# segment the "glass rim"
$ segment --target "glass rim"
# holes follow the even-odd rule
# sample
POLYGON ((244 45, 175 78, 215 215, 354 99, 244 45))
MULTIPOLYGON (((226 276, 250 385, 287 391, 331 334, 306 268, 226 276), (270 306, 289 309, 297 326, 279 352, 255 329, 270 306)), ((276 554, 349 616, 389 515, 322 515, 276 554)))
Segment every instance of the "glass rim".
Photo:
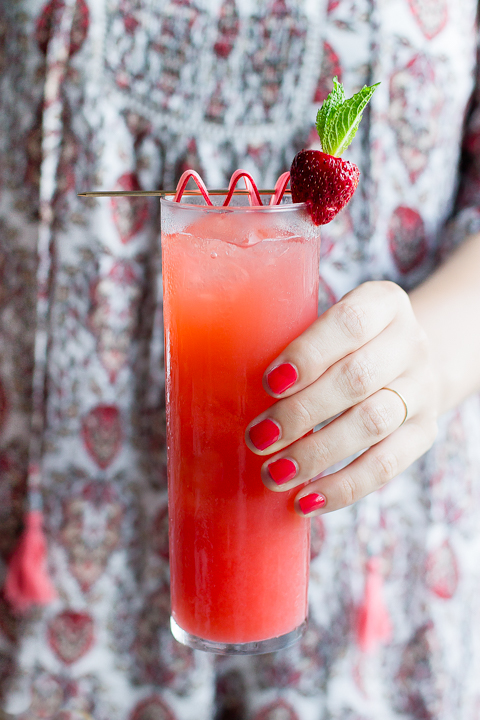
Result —
MULTIPOLYGON (((263 212, 268 211, 272 212, 279 211, 283 212, 302 209, 306 210, 307 202, 295 203, 284 203, 276 205, 230 205, 226 206, 220 205, 194 204, 185 202, 178 202, 174 201, 173 197, 160 197, 161 206, 164 202, 170 208, 176 206, 185 209, 206 212, 216 212, 220 213, 237 212, 246 212, 258 211, 263 212)), ((228 196, 226 192, 224 197, 228 196)), ((222 197, 220 194, 216 197, 222 197)))

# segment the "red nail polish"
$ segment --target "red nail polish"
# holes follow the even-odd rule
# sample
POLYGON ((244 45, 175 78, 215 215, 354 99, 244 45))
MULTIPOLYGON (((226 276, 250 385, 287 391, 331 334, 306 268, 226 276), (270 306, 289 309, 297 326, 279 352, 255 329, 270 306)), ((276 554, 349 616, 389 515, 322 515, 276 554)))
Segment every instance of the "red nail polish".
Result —
POLYGON ((278 486, 286 483, 290 480, 294 478, 297 473, 297 468, 294 462, 286 458, 281 458, 267 465, 268 473, 272 479, 278 486))
POLYGON ((275 394, 281 394, 295 383, 298 378, 298 373, 294 366, 289 363, 284 363, 271 370, 266 377, 266 380, 269 387, 275 394))
POLYGON ((326 505, 326 498, 322 495, 317 493, 313 493, 299 499, 298 503, 303 514, 307 514, 323 507, 326 505))
POLYGON ((249 436, 252 443, 258 450, 264 450, 278 440, 280 436, 280 429, 276 423, 269 419, 264 419, 257 424, 251 427, 249 431, 249 436))

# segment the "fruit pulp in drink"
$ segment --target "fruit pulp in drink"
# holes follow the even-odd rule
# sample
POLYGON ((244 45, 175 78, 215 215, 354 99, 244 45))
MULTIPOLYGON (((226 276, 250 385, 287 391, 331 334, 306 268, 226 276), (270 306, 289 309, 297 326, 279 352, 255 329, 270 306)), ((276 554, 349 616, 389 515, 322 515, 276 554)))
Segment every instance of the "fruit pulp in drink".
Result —
POLYGON ((310 223, 302 206, 288 206, 282 210, 237 208, 226 212, 190 207, 162 201, 162 254, 165 328, 171 588, 172 616, 181 629, 200 638, 225 643, 247 643, 281 636, 299 627, 306 618, 307 604, 310 521, 295 514, 293 500, 297 490, 275 493, 263 486, 259 470, 266 458, 258 457, 245 446, 244 435, 247 424, 275 401, 262 388, 262 375, 269 364, 289 342, 302 333, 317 318, 319 239, 318 230, 310 223))

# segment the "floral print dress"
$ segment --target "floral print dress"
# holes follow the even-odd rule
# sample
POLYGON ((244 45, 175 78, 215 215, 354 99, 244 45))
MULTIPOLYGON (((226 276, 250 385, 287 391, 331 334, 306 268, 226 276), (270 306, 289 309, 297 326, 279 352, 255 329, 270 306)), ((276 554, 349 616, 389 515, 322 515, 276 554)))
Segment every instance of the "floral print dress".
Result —
POLYGON ((258 657, 219 657, 185 648, 172 639, 168 628, 169 608, 159 201, 119 199, 86 200, 76 197, 81 190, 172 188, 186 167, 197 169, 210 187, 224 186, 237 166, 251 171, 260 186, 271 186, 299 149, 316 142, 312 121, 336 74, 351 94, 366 83, 381 82, 348 155, 362 172, 360 186, 350 205, 322 232, 320 312, 366 279, 391 279, 408 290, 423 280, 469 233, 480 230, 480 116, 476 110, 476 1, 468 0, 13 0, 0 4, 0 544, 2 577, 23 525, 28 484, 30 502, 43 501, 49 570, 59 596, 50 605, 19 615, 0 597, 0 678, 4 717, 41 720, 474 720, 480 719, 480 446, 480 398, 475 395, 441 418, 439 437, 430 451, 388 486, 351 507, 313 520, 309 628, 302 641, 288 650, 258 657), (378 556, 392 628, 392 641, 368 654, 359 647, 354 626, 364 592, 367 560, 378 556))

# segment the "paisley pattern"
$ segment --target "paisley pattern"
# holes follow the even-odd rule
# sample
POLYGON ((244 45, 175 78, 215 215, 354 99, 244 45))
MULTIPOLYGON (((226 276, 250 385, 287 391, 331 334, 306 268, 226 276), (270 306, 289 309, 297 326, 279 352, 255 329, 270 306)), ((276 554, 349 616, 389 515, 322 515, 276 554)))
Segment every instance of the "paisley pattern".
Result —
POLYGON ((427 251, 424 223, 420 213, 412 208, 400 206, 395 209, 390 220, 389 235, 390 250, 393 258, 398 269, 402 274, 406 274, 421 264, 425 258, 427 251))
POLYGON ((94 642, 94 631, 92 618, 86 613, 79 613, 71 611, 63 611, 56 616, 49 624, 48 631, 48 637, 50 646, 55 654, 61 661, 64 665, 69 665, 79 660, 82 656, 88 652, 94 642))
POLYGON ((477 37, 476 0, 118 0, 18 0, 0 5, 0 550, 2 569, 22 528, 29 461, 40 462, 50 572, 59 594, 53 605, 18 618, 0 595, 0 696, 6 713, 21 720, 457 720, 480 718, 480 618, 477 607, 480 590, 480 397, 474 396, 441 419, 439 437, 431 451, 384 489, 350 508, 312 521, 310 613, 308 630, 298 645, 278 653, 250 658, 216 657, 179 646, 170 634, 163 341, 158 202, 145 199, 80 200, 75 193, 94 187, 118 189, 171 188, 187 166, 199 171, 211 187, 223 186, 237 166, 252 172, 259 185, 270 186, 301 147, 315 143, 314 118, 335 74, 353 91, 366 83, 382 81, 348 154, 363 173, 353 201, 323 232, 319 302, 321 313, 363 280, 389 278, 408 290, 417 284, 471 232, 480 231, 480 90, 474 88, 477 37), (370 656, 359 651, 354 626, 363 595, 367 561, 372 553, 379 556, 393 628, 392 641, 370 656))
POLYGON ((409 0, 409 4, 419 26, 427 39, 430 40, 440 33, 443 29, 448 20, 449 10, 447 0, 427 0, 422 2, 418 0, 409 0))

